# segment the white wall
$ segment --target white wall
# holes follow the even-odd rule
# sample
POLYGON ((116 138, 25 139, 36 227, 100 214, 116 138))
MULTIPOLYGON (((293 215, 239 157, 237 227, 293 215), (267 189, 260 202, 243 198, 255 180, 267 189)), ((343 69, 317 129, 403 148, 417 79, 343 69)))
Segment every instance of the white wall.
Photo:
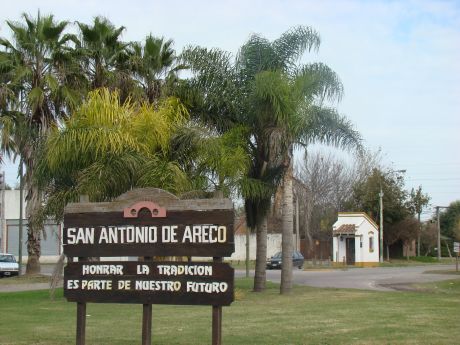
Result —
POLYGON ((342 263, 344 256, 346 261, 346 241, 345 237, 342 242, 341 240, 340 242, 339 237, 334 236, 333 239, 333 261, 342 263))
MULTIPOLYGON (((246 235, 235 235, 235 251, 230 258, 232 260, 246 260, 246 235)), ((267 258, 269 258, 281 250, 281 234, 267 234, 267 258)), ((250 260, 256 260, 256 235, 251 233, 249 242, 250 246, 250 260)))
MULTIPOLYGON (((20 191, 18 190, 5 190, 5 219, 19 219, 19 209, 20 191)), ((24 193, 23 198, 23 219, 25 219, 25 194, 27 193, 24 193)))

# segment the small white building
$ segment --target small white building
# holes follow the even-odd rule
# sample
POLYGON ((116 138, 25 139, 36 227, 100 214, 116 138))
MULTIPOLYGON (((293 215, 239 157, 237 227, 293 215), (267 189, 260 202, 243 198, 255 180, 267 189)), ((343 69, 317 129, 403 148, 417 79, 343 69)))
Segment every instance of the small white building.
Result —
POLYGON ((361 212, 339 212, 338 219, 333 226, 333 262, 337 264, 343 264, 361 266, 375 266, 379 261, 379 232, 377 224, 366 214, 361 212))

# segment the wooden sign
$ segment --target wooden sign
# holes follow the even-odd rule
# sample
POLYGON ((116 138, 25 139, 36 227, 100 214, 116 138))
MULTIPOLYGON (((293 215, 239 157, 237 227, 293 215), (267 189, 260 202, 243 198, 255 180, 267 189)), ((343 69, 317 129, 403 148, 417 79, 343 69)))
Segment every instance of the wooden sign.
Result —
POLYGON ((64 272, 64 295, 69 301, 80 302, 97 302, 188 305, 210 305, 221 306, 230 305, 234 298, 234 269, 227 264, 206 262, 149 262, 107 261, 103 262, 81 262, 71 263, 66 266, 64 272))
POLYGON ((212 305, 212 345, 220 345, 222 333, 222 306, 229 305, 234 299, 234 270, 228 265, 222 263, 222 257, 229 256, 234 252, 233 216, 233 203, 228 199, 204 199, 182 200, 163 190, 152 188, 131 190, 112 202, 69 204, 65 209, 63 235, 64 254, 69 258, 64 271, 64 295, 70 301, 77 302, 76 345, 84 345, 86 328, 86 302, 143 303, 142 333, 142 345, 151 345, 152 304, 171 304, 212 305), (154 256, 213 257, 213 262, 151 262, 154 256), (114 257, 127 256, 144 257, 144 261, 89 261, 88 257, 114 257), (78 257, 78 262, 73 262, 74 257, 78 257))
POLYGON ((83 256, 87 257, 102 256, 187 256, 220 257, 230 256, 234 251, 233 221, 234 217, 232 202, 227 199, 180 200, 168 192, 153 189, 148 196, 137 190, 126 193, 114 202, 108 203, 81 203, 71 204, 66 207, 64 218, 63 241, 64 254, 73 257, 83 256))

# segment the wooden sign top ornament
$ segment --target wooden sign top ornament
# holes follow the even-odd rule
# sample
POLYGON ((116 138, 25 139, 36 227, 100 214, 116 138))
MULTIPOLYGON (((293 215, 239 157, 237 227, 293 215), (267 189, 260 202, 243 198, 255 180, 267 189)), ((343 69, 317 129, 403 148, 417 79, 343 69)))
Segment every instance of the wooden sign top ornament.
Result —
POLYGON ((138 218, 139 214, 140 211, 145 208, 149 210, 151 214, 152 218, 162 218, 166 217, 166 209, 162 207, 151 201, 140 201, 129 207, 124 208, 123 215, 124 218, 138 218))

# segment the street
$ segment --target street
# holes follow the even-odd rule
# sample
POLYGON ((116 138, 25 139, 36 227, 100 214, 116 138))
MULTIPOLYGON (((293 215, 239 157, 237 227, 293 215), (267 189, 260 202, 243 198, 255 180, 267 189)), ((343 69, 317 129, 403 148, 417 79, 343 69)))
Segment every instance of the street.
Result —
MULTIPOLYGON (((366 268, 335 269, 313 270, 302 270, 294 269, 293 274, 293 280, 294 284, 305 285, 315 287, 347 288, 384 291, 405 290, 409 284, 431 282, 459 278, 459 275, 437 274, 429 274, 423 273, 426 271, 455 269, 455 265, 430 265, 428 266, 388 267, 366 268)), ((280 282, 280 270, 267 270, 267 280, 274 282, 280 282)), ((235 270, 235 277, 245 277, 245 271, 243 270, 235 270)), ((250 271, 250 275, 254 276, 254 271, 250 271)))

